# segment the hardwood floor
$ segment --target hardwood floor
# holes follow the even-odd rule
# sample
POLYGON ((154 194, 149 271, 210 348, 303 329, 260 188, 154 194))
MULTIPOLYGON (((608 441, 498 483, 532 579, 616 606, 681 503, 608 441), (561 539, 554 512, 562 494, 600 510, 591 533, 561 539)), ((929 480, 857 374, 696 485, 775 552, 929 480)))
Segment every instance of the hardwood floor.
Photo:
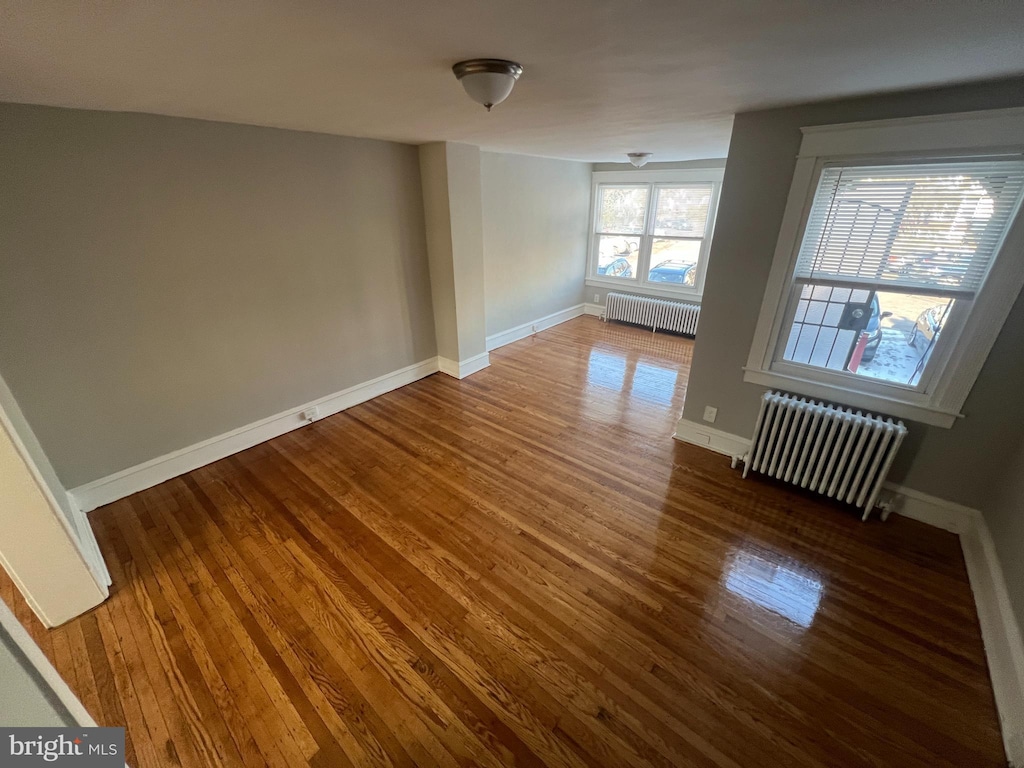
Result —
POLYGON ((439 374, 99 510, 91 516, 115 582, 109 601, 57 630, 43 630, 4 578, 1 592, 99 723, 127 726, 131 766, 551 765, 556 766, 1005 766, 973 601, 956 537, 896 515, 883 525, 770 482, 740 479, 726 458, 671 440, 690 364, 691 342, 583 317, 491 353, 491 367, 461 382, 439 374))

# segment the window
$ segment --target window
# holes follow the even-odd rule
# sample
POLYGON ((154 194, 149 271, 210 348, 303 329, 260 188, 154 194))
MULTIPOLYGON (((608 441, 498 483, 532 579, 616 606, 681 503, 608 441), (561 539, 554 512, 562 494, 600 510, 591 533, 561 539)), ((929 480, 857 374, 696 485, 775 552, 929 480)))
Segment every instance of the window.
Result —
MULTIPOLYGON (((766 296, 744 380, 943 426, 951 426, 1021 285, 1024 272, 1011 258, 999 259, 1009 236, 1021 240, 1020 227, 1015 225, 1024 192, 1024 160, 1019 152, 986 153, 980 146, 971 155, 963 152, 866 157, 811 155, 802 150, 766 296)), ((851 143, 838 129, 829 137, 813 136, 814 144, 827 150, 830 141, 851 143)), ((866 123, 859 139, 870 145, 872 123, 866 123)), ((891 151, 891 130, 877 149, 891 151)))
POLYGON ((643 293, 701 295, 721 176, 720 168, 702 171, 661 171, 594 174, 594 223, 588 283, 624 287, 643 293))
POLYGON ((960 326, 958 315, 968 311, 985 279, 1021 193, 1024 165, 1020 160, 981 161, 824 167, 797 257, 786 322, 774 358, 778 368, 805 366, 869 378, 917 391, 924 389, 939 359, 935 355, 947 326, 960 326))

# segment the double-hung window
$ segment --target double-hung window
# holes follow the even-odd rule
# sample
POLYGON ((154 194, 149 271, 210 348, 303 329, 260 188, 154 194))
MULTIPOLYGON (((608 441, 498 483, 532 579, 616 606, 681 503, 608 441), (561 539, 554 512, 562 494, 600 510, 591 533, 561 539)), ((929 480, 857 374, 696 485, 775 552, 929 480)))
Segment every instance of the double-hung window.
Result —
POLYGON ((587 282, 592 285, 613 286, 643 293, 699 297, 702 292, 722 173, 720 168, 698 171, 663 171, 615 173, 595 172, 593 188, 593 224, 587 282))
MULTIPOLYGON (((751 381, 944 426, 952 425, 999 327, 1024 277, 1007 243, 1011 233, 1019 247, 1022 232, 1017 220, 1024 191, 1024 156, 1001 145, 996 152, 975 146, 970 152, 942 150, 887 155, 834 157, 802 153, 745 379, 751 381)), ((811 144, 827 150, 830 137, 814 136, 811 144)))

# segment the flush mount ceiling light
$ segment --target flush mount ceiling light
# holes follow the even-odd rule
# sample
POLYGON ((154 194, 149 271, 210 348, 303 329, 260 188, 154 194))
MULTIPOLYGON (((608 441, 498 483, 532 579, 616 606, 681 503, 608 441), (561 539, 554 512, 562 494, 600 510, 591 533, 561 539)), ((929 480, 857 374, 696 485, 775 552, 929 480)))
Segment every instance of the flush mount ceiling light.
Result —
POLYGON ((454 65, 452 69, 456 77, 462 84, 469 97, 484 106, 490 111, 491 107, 504 101, 511 92, 516 81, 523 72, 522 66, 515 62, 499 59, 482 58, 462 61, 454 65))
POLYGON ((639 168, 643 167, 650 159, 653 155, 648 152, 632 152, 626 154, 630 162, 634 167, 639 168))

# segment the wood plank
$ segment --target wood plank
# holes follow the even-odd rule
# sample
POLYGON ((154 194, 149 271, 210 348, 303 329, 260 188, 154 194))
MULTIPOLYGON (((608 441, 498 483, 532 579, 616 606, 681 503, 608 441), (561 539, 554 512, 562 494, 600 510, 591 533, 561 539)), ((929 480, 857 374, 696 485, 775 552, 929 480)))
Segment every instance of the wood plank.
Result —
POLYGON ((856 513, 779 483, 740 479, 724 458, 671 440, 689 372, 693 342, 581 317, 491 353, 491 367, 461 381, 438 374, 94 512, 91 519, 115 581, 110 600, 57 630, 44 631, 4 576, 0 590, 98 721, 127 726, 131 765, 272 765, 329 768, 351 765, 778 766, 1004 766, 1005 760, 970 586, 956 536, 904 518, 861 524, 856 513))

